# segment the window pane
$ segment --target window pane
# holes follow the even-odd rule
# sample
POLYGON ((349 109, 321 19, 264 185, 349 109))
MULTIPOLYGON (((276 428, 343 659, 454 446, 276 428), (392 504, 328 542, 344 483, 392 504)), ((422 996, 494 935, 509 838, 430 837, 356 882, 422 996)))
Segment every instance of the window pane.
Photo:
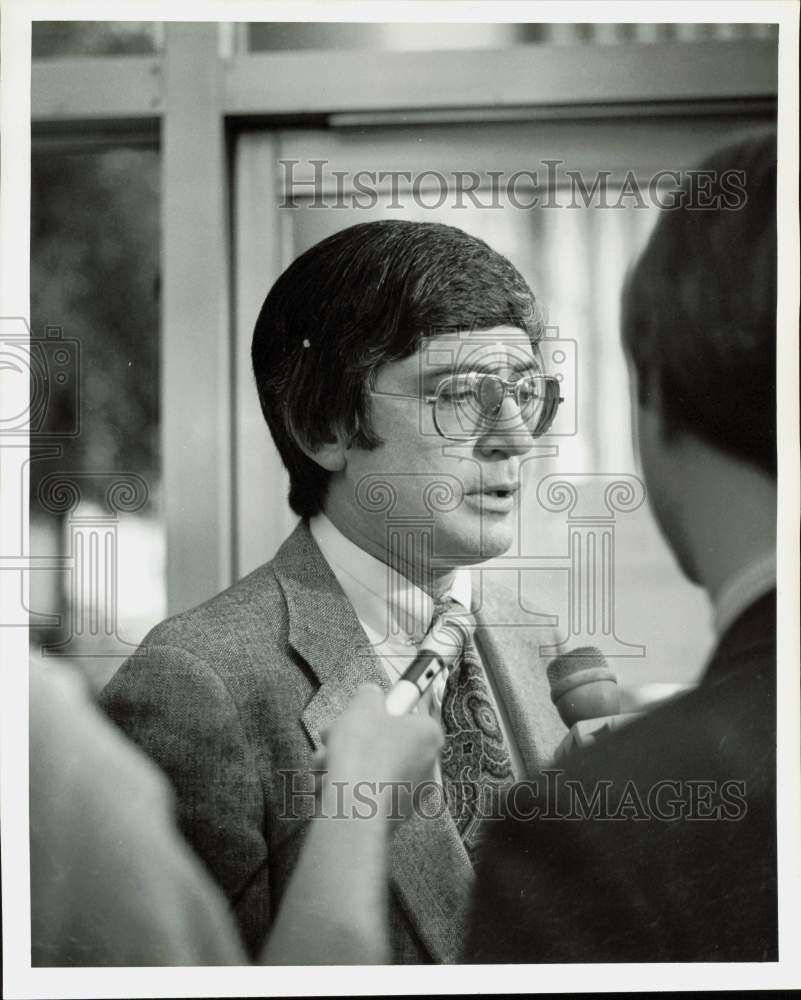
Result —
POLYGON ((31 640, 80 660, 96 683, 102 683, 164 612, 164 536, 159 498, 158 313, 159 269, 159 154, 150 150, 112 149, 101 152, 35 154, 32 159, 31 295, 33 394, 30 477, 31 553, 45 559, 44 567, 31 573, 31 640))
POLYGON ((275 23, 265 22, 247 24, 247 47, 252 51, 344 49, 349 50, 391 50, 400 51, 497 48, 538 43, 561 44, 610 44, 632 42, 698 41, 777 37, 777 26, 766 24, 723 24, 543 23, 406 23, 287 22, 275 23))

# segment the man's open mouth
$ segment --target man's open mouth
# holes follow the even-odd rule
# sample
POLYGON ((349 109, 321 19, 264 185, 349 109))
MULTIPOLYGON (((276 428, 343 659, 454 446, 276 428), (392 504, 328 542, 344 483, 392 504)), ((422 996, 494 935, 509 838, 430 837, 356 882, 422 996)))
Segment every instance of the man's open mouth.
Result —
POLYGON ((512 496, 517 492, 519 488, 517 484, 510 484, 506 485, 500 485, 496 487, 485 487, 477 491, 481 495, 499 497, 507 497, 512 496))

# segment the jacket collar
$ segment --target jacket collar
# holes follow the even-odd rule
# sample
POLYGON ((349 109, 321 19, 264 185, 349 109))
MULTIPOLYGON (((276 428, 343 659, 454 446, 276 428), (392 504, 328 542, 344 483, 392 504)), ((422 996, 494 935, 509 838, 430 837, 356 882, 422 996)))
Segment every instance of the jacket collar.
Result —
POLYGON ((773 663, 771 670, 775 685, 775 671, 777 632, 777 592, 774 587, 744 609, 726 631, 713 651, 705 669, 702 684, 723 680, 734 671, 746 669, 752 670, 755 658, 761 662, 773 663))
POLYGON ((387 688, 388 681, 355 615, 351 605, 310 533, 306 522, 301 522, 276 555, 273 566, 276 577, 283 591, 287 607, 290 645, 309 665, 321 685, 331 685, 341 689, 346 702, 360 684, 371 682, 387 688))

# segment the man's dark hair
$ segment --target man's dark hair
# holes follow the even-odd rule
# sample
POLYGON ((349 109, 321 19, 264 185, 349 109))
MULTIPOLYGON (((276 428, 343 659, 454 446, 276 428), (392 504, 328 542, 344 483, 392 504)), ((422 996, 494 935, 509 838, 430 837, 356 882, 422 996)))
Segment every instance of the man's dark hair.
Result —
POLYGON ((687 180, 683 188, 685 200, 681 207, 664 211, 646 247, 629 276, 623 293, 622 332, 624 347, 636 370, 640 404, 659 406, 667 434, 688 432, 718 448, 776 476, 776 144, 775 135, 749 139, 720 150, 703 163, 698 173, 711 178, 710 187, 687 180))
POLYGON ((269 291, 256 322, 252 346, 252 361, 262 411, 290 476, 289 504, 298 515, 309 518, 323 509, 330 473, 308 458, 297 442, 312 448, 331 439, 333 429, 339 428, 359 447, 373 448, 381 443, 371 427, 368 388, 371 374, 385 363, 413 355, 424 337, 452 331, 484 330, 503 325, 521 328, 534 343, 542 334, 542 321, 530 288, 510 262, 479 239, 451 226, 393 220, 361 224, 342 230, 309 249, 289 266, 269 291))

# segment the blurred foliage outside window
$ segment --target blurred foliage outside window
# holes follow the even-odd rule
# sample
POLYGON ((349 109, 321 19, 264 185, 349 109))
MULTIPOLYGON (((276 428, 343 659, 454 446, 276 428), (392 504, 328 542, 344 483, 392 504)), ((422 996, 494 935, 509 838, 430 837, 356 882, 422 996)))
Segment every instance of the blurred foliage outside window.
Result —
MULTIPOLYGON (((31 317, 33 338, 43 337, 47 328, 59 328, 64 339, 78 341, 78 392, 66 396, 64 406, 81 406, 78 413, 65 413, 62 408, 47 409, 44 431, 59 434, 67 423, 78 425, 78 434, 62 441, 63 457, 32 462, 31 468, 31 497, 35 499, 38 480, 54 468, 67 472, 135 472, 144 477, 151 489, 158 484, 158 324, 159 172, 158 153, 147 150, 111 150, 100 153, 38 154, 32 157, 31 218, 31 317)), ((91 480, 85 485, 91 497, 91 480)))
MULTIPOLYGON (((46 407, 42 431, 56 435, 76 423, 80 433, 61 441, 63 452, 58 459, 31 462, 31 500, 34 513, 39 480, 50 472, 135 472, 145 478, 152 493, 158 482, 158 383, 159 157, 156 150, 115 148, 74 153, 33 149, 31 184, 31 321, 33 338, 39 338, 55 327, 64 339, 78 342, 78 370, 69 374, 80 382, 70 393, 50 384, 53 405, 46 407)), ((44 21, 32 24, 32 58, 151 54, 159 49, 163 25, 154 22, 44 21)), ((81 488, 88 499, 100 497, 89 479, 81 488)))
MULTIPOLYGON (((56 513, 40 500, 40 488, 48 475, 77 484, 81 499, 77 514, 111 514, 105 496, 111 482, 131 472, 146 481, 147 501, 137 514, 119 514, 116 605, 121 634, 134 643, 164 614, 164 537, 159 498, 159 156, 157 150, 113 148, 99 152, 35 152, 32 158, 31 199, 31 335, 41 346, 48 372, 41 418, 42 443, 58 442, 60 454, 37 458, 37 438, 32 434, 30 472, 31 551, 33 555, 70 555, 69 521, 75 512, 56 513), (61 387, 55 332, 74 360, 61 387)), ((81 605, 83 590, 76 578, 50 570, 31 574, 32 641, 61 642, 71 632, 70 615, 81 605), (61 616, 59 628, 37 626, 36 612, 61 616)), ((93 660, 98 684, 104 683, 115 661, 93 660)))
POLYGON ((42 21, 32 24, 32 58, 129 55, 146 55, 155 53, 162 47, 163 25, 155 22, 69 21, 42 21))

